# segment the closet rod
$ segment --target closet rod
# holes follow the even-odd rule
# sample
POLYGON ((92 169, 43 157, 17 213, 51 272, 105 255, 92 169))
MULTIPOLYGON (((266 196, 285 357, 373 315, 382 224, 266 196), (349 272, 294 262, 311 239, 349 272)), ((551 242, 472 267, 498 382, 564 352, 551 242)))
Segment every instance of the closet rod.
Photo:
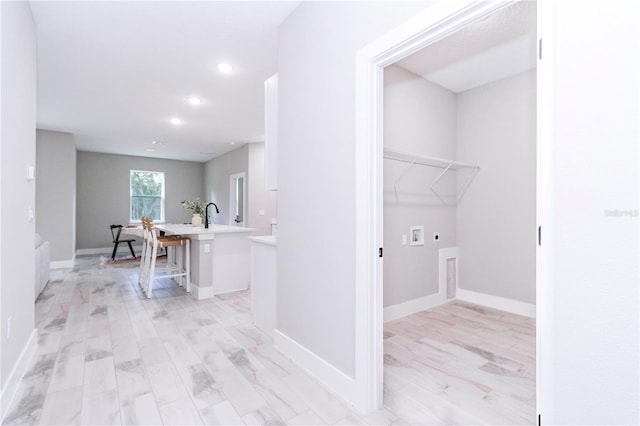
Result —
POLYGON ((436 191, 435 186, 444 176, 449 170, 473 169, 473 173, 462 186, 459 193, 455 196, 455 205, 459 202, 480 169, 480 166, 434 157, 407 153, 387 148, 384 148, 384 158, 410 163, 409 167, 403 171, 393 184, 396 200, 398 203, 398 194, 397 183, 405 177, 405 175, 417 164, 445 169, 430 183, 429 189, 443 204, 447 205, 445 199, 436 191))
POLYGON ((456 170, 466 168, 480 169, 479 166, 456 161, 418 154, 408 153, 388 148, 384 148, 384 158, 400 161, 408 163, 442 168, 445 169, 456 170))

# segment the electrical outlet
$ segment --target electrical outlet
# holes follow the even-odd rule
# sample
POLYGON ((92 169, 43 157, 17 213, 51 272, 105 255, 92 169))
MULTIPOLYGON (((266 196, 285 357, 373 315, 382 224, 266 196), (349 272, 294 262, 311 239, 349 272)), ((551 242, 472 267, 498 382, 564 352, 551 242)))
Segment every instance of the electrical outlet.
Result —
POLYGON ((203 249, 204 253, 210 253, 210 244, 204 244, 204 245, 203 249))
POLYGON ((260 215, 258 216, 263 216, 265 215, 265 211, 264 209, 260 209, 258 213, 260 215))

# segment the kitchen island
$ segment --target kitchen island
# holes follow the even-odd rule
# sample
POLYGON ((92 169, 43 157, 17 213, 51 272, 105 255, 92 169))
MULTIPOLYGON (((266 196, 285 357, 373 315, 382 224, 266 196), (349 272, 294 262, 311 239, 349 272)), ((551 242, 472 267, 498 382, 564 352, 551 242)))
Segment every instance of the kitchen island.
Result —
POLYGON ((251 249, 249 237, 254 229, 250 228, 213 224, 206 229, 202 226, 167 224, 158 224, 154 226, 168 235, 183 235, 189 237, 191 246, 191 273, 192 293, 195 298, 199 300, 210 298, 218 294, 247 289, 251 279, 251 249))

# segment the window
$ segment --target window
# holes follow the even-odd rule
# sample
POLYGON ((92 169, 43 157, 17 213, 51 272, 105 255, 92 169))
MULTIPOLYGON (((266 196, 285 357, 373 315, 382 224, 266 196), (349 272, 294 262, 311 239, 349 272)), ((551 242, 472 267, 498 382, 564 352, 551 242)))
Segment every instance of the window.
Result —
POLYGON ((164 172, 130 170, 130 222, 140 222, 141 216, 147 216, 156 221, 165 221, 165 197, 164 172))

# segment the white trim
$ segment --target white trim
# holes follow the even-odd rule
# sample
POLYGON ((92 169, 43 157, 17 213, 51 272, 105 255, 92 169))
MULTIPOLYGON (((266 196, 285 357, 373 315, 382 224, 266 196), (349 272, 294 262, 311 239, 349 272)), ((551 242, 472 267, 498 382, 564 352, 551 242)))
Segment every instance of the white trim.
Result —
POLYGON ((305 347, 276 329, 274 332, 274 347, 315 378, 326 388, 346 401, 350 403, 354 400, 355 394, 355 381, 305 347))
POLYGON ((555 13, 556 3, 538 0, 537 7, 538 17, 537 22, 538 40, 543 39, 543 60, 537 60, 537 183, 536 187, 537 223, 543 230, 542 238, 544 249, 536 243, 536 364, 536 391, 537 413, 541 415, 544 424, 555 424, 554 376, 555 368, 553 357, 555 346, 555 325, 554 321, 555 303, 553 297, 555 283, 553 270, 555 261, 554 244, 554 223, 553 219, 554 205, 553 193, 554 167, 554 150, 555 140, 553 124, 554 120, 554 110, 555 42, 555 13))
POLYGON ((390 306, 384 308, 383 313, 384 321, 385 323, 391 321, 422 311, 444 304, 446 301, 445 295, 441 292, 421 297, 398 304, 390 306))
POLYGON ((467 302, 485 306, 515 314, 525 316, 532 318, 536 318, 536 305, 497 296, 466 290, 458 288, 456 294, 456 299, 467 302))
POLYGON ((382 121, 383 99, 383 68, 457 31, 467 25, 514 3, 514 1, 492 2, 461 0, 438 2, 357 52, 355 79, 356 83, 355 200, 356 215, 355 228, 355 289, 356 293, 355 322, 355 405, 360 411, 365 412, 382 408, 383 391, 382 326, 383 311, 382 302, 382 261, 376 256, 383 241, 382 164, 383 152, 382 121))
POLYGON ((191 293, 194 298, 200 300, 210 299, 214 297, 214 291, 213 286, 203 287, 199 287, 194 283, 192 283, 191 288, 191 293))
MULTIPOLYGON (((113 247, 109 248, 108 246, 103 248, 95 248, 81 249, 77 249, 75 255, 78 256, 84 255, 107 254, 111 254, 113 250, 113 247)), ((117 253, 124 251, 130 252, 127 244, 123 245, 119 245, 117 253)), ((141 253, 142 245, 133 245, 134 251, 137 255, 141 253)))
POLYGON ((37 328, 34 328, 20 354, 4 385, 0 394, 0 423, 3 421, 8 409, 12 403, 19 385, 37 349, 38 333, 37 328))
POLYGON ((50 269, 60 269, 73 268, 74 266, 74 259, 70 259, 72 260, 56 261, 51 261, 50 264, 50 269))

